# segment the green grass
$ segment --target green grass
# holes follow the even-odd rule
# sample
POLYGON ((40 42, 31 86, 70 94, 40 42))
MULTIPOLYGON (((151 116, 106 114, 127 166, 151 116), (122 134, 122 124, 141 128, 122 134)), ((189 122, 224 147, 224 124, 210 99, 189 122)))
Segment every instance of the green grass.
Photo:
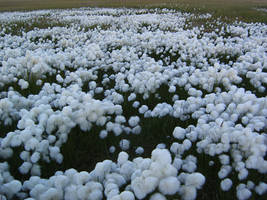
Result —
POLYGON ((29 10, 58 8, 69 8, 88 7, 86 6, 95 7, 117 7, 140 8, 168 8, 180 10, 186 12, 198 12, 202 13, 211 12, 217 17, 221 16, 225 17, 225 16, 231 19, 239 18, 241 20, 249 22, 260 22, 267 23, 267 12, 259 11, 255 10, 255 8, 267 8, 267 1, 253 0, 99 0, 95 1, 81 0, 49 0, 45 1, 41 0, 0 0, 0 12, 3 11, 29 10))

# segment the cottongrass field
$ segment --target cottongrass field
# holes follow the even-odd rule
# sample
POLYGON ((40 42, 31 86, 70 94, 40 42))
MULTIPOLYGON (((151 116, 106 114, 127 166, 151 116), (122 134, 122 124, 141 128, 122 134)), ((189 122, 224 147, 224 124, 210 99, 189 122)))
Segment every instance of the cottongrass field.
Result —
POLYGON ((0 193, 0 199, 58 199, 123 200, 146 199, 154 200, 175 199, 191 200, 196 199, 253 199, 258 200, 266 198, 267 186, 267 163, 266 159, 267 143, 267 100, 266 96, 267 74, 267 25, 260 23, 246 23, 238 21, 227 22, 210 14, 200 14, 184 13, 169 9, 114 9, 83 8, 67 10, 46 10, 27 12, 8 12, 0 13, 0 193))

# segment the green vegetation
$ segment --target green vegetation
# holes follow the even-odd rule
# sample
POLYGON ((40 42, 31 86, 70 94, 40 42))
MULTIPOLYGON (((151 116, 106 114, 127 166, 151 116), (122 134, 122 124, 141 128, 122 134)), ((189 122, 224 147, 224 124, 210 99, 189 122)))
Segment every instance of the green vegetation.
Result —
POLYGON ((237 18, 244 21, 251 22, 260 22, 267 23, 267 12, 261 11, 256 10, 256 8, 267 8, 267 1, 251 0, 99 0, 95 1, 81 0, 49 0, 45 1, 41 0, 33 0, 35 1, 27 0, 0 0, 0 11, 30 10, 41 9, 48 9, 55 8, 59 9, 63 8, 92 7, 114 7, 141 8, 170 8, 180 10, 186 12, 197 12, 204 13, 208 12, 212 13, 216 17, 227 17, 233 20, 237 18))

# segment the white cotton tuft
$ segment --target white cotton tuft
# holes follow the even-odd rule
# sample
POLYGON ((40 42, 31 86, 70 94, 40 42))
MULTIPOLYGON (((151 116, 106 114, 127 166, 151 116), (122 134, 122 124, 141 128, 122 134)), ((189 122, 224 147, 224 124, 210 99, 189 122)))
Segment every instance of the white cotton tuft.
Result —
POLYGON ((117 123, 113 124, 113 126, 112 130, 115 136, 118 136, 122 133, 123 129, 122 129, 120 124, 115 124, 117 123))
POLYGON ((180 144, 176 142, 172 143, 172 144, 170 148, 170 151, 175 154, 177 154, 177 152, 180 146, 180 144))
POLYGON ((42 80, 38 79, 36 82, 37 87, 38 86, 41 86, 43 82, 42 80))
POLYGON ((62 189, 63 188, 69 183, 69 178, 68 180, 67 176, 63 175, 58 175, 56 178, 55 183, 55 187, 58 188, 62 189))
POLYGON ((214 161, 209 161, 209 166, 213 166, 214 165, 214 161))
POLYGON ((224 155, 221 155, 219 156, 221 164, 224 165, 228 165, 230 161, 230 159, 228 155, 222 154, 224 155))
POLYGON ((69 200, 78 199, 77 191, 78 189, 76 185, 71 185, 65 189, 65 191, 64 200, 69 200))
POLYGON ((183 165, 182 164, 182 168, 184 171, 192 173, 193 172, 197 169, 197 166, 195 162, 188 160, 190 161, 185 161, 183 165))
POLYGON ((104 89, 101 87, 96 87, 95 90, 96 95, 97 94, 102 93, 104 89))
POLYGON ((194 187, 198 189, 200 189, 205 182, 205 177, 200 173, 196 172, 196 173, 189 174, 186 178, 185 183, 186 186, 194 187))
POLYGON ((165 149, 166 148, 166 144, 162 143, 159 144, 155 147, 158 149, 165 149))
POLYGON ((175 158, 172 165, 178 170, 180 170, 182 166, 183 162, 183 160, 179 158, 175 158))
POLYGON ((135 200, 134 194, 130 191, 126 191, 122 192, 122 193, 111 198, 111 200, 135 200))
POLYGON ((174 93, 176 91, 176 87, 173 85, 171 85, 168 90, 169 93, 174 93))
POLYGON ((185 200, 192 200, 196 199, 197 193, 196 188, 191 186, 183 186, 181 190, 182 195, 182 199, 185 200))
POLYGON ((186 131, 184 131, 186 130, 180 127, 176 127, 173 132, 173 136, 177 139, 181 140, 185 138, 186 131))
POLYGON ((179 187, 180 189, 180 184, 179 180, 175 177, 169 177, 162 179, 159 184, 159 190, 162 194, 167 195, 174 195, 177 191, 178 193, 179 187))
POLYGON ((139 101, 135 101, 133 104, 134 109, 135 108, 138 108, 140 104, 140 102, 139 101))
POLYGON ((116 115, 115 122, 120 124, 122 123, 125 123, 126 121, 125 117, 121 115, 117 116, 116 115))
POLYGON ((135 127, 131 130, 133 134, 138 135, 140 134, 142 129, 141 130, 141 125, 140 127, 139 125, 135 127))
POLYGON ((143 105, 138 109, 140 110, 138 110, 140 114, 144 114, 147 110, 148 112, 148 106, 147 105, 143 105))
POLYGON ((185 150, 189 150, 191 148, 192 144, 190 140, 186 139, 185 139, 182 144, 183 145, 185 150))
POLYGON ((50 200, 55 199, 62 199, 63 197, 63 193, 58 191, 58 190, 54 188, 51 188, 46 191, 46 192, 41 195, 40 196, 40 200, 43 200, 52 199, 50 200))
POLYGON ((240 200, 245 200, 250 198, 251 194, 252 194, 250 190, 246 188, 241 188, 243 189, 238 189, 237 192, 237 198, 240 200))
POLYGON ((64 80, 60 74, 57 74, 56 78, 57 82, 62 83, 64 82, 64 80))
POLYGON ((105 130, 101 130, 99 134, 99 137, 102 139, 106 138, 108 134, 109 133, 105 130))
POLYGON ((149 110, 144 113, 144 117, 147 118, 151 117, 151 112, 152 114, 151 110, 149 110))
POLYGON ((103 195, 101 190, 97 189, 94 189, 90 194, 88 197, 88 199, 100 200, 103 199, 103 195))
POLYGON ((250 181, 248 181, 247 184, 247 188, 251 190, 254 189, 255 185, 254 182, 250 181))
POLYGON ((260 182, 259 185, 258 184, 255 188, 255 192, 256 190, 257 194, 262 195, 266 193, 267 191, 267 184, 264 182, 260 182))
POLYGON ((97 85, 95 81, 90 81, 89 84, 89 88, 90 90, 94 90, 95 89, 97 85))
POLYGON ((135 195, 138 199, 142 199, 147 196, 147 195, 155 190, 158 184, 158 178, 154 177, 148 177, 144 178, 140 177, 138 177, 131 181, 131 187, 134 192, 135 195))
POLYGON ((40 158, 40 153, 38 152, 34 152, 32 156, 31 157, 31 162, 34 163, 38 162, 40 158))
POLYGON ((114 153, 116 149, 114 146, 111 146, 109 149, 109 151, 110 153, 114 153))
POLYGON ((90 182, 85 185, 79 186, 78 191, 77 189, 77 194, 80 200, 81 199, 91 199, 98 200, 102 199, 102 185, 100 188, 97 183, 93 182, 90 182))
POLYGON ((126 162, 121 166, 120 167, 119 171, 121 175, 123 175, 124 176, 126 181, 130 180, 130 179, 132 175, 136 169, 136 165, 132 162, 128 161, 126 162))
POLYGON ((31 168, 32 166, 33 165, 29 162, 24 162, 19 168, 20 173, 23 174, 27 174, 31 168))
POLYGON ((136 94, 135 93, 131 93, 128 98, 128 101, 132 101, 136 99, 136 94))
POLYGON ((40 179, 41 178, 37 176, 34 176, 30 177, 30 179, 24 182, 23 185, 23 189, 31 190, 32 189, 39 183, 40 179))
POLYGON ((22 90, 27 89, 29 87, 29 83, 26 81, 22 79, 20 79, 18 83, 22 90))
POLYGON ((52 135, 49 135, 48 138, 49 143, 51 144, 55 142, 56 140, 56 136, 52 135))
POLYGON ((149 200, 167 200, 165 196, 159 193, 156 193, 152 195, 149 200))
POLYGON ((35 149, 39 144, 39 142, 36 138, 32 137, 31 139, 26 142, 25 146, 25 150, 28 151, 35 149))
POLYGON ((228 175, 231 171, 232 169, 230 165, 223 165, 219 171, 218 173, 218 177, 221 179, 225 178, 227 175, 228 177, 228 175))
POLYGON ((8 198, 11 198, 17 193, 21 190, 22 186, 21 182, 17 180, 12 180, 12 181, 3 185, 2 190, 3 190, 6 195, 7 193, 8 198))
POLYGON ((41 174, 41 169, 40 165, 36 164, 33 164, 32 168, 31 169, 31 175, 34 176, 40 176, 41 174))
POLYGON ((25 161, 29 159, 30 157, 30 153, 27 151, 22 151, 20 154, 20 158, 25 161))
POLYGON ((47 190, 47 187, 44 185, 40 183, 38 183, 31 189, 30 194, 30 196, 36 199, 37 198, 39 198, 40 194, 41 194, 47 190))
POLYGON ((137 126, 140 120, 141 119, 137 116, 134 116, 130 117, 130 118, 128 122, 131 127, 133 127, 137 126))
POLYGON ((239 180, 243 180, 247 178, 248 174, 248 170, 245 168, 243 168, 243 170, 242 168, 238 174, 238 178, 239 180))
POLYGON ((122 139, 119 144, 121 149, 124 150, 128 150, 130 147, 130 141, 126 139, 122 139))
POLYGON ((118 156, 117 163, 118 161, 118 164, 122 165, 126 162, 128 161, 129 155, 125 152, 120 152, 118 156))
POLYGON ((89 181, 90 177, 89 173, 85 171, 81 171, 83 172, 76 173, 73 175, 73 179, 75 184, 80 185, 87 183, 89 181))
POLYGON ((135 151, 136 154, 140 155, 144 153, 144 149, 142 147, 138 147, 135 151))
POLYGON ((166 149, 155 149, 152 151, 152 155, 151 157, 152 161, 161 162, 159 163, 166 164, 171 164, 172 160, 170 152, 166 149))
POLYGON ((220 186, 223 191, 227 191, 232 187, 232 183, 231 179, 227 178, 223 180, 222 180, 220 184, 220 186))

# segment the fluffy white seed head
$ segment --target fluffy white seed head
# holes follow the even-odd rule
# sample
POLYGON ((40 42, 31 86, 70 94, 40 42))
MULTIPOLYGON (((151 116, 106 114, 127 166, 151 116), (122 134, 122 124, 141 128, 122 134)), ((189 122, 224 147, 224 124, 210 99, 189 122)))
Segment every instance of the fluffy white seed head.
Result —
POLYGON ((152 158, 151 156, 152 161, 158 162, 164 164, 171 164, 172 159, 170 153, 167 149, 156 149, 152 151, 152 158))
POLYGON ((205 182, 205 177, 200 173, 196 172, 196 173, 189 174, 186 178, 185 183, 186 186, 194 187, 198 189, 200 189, 205 182))
POLYGON ((183 200, 192 200, 196 199, 197 193, 196 188, 191 186, 184 186, 181 188, 181 192, 183 200))
POLYGON ((130 147, 130 141, 126 139, 122 139, 119 144, 121 149, 124 150, 124 151, 129 149, 130 147))
POLYGON ((184 131, 186 130, 180 127, 176 127, 173 132, 173 136, 177 139, 181 140, 185 138, 186 131, 184 131))
POLYGON ((125 152, 120 152, 118 156, 118 161, 117 159, 118 164, 122 165, 126 162, 128 161, 129 155, 125 152))
POLYGON ((262 195, 266 193, 267 191, 267 184, 264 182, 260 182, 259 185, 256 186, 255 191, 258 193, 256 194, 262 195))
POLYGON ((140 120, 141 119, 137 116, 134 116, 130 117, 130 118, 128 122, 131 127, 133 127, 137 126, 140 120))
POLYGON ((237 198, 240 200, 245 200, 250 198, 251 194, 252 194, 250 190, 246 188, 242 188, 244 189, 238 189, 237 192, 237 198))
POLYGON ((109 151, 110 153, 114 153, 116 149, 114 146, 111 146, 109 149, 109 151))
POLYGON ((180 189, 180 184, 179 180, 175 177, 169 177, 162 179, 159 184, 159 190, 162 194, 167 195, 174 195, 177 191, 178 193, 179 187, 180 189))
POLYGON ((140 155, 144 153, 144 151, 143 147, 137 147, 135 151, 136 153, 136 154, 140 155))
POLYGON ((165 196, 160 193, 156 193, 152 195, 149 200, 167 200, 165 196))
POLYGON ((232 187, 232 183, 231 179, 227 178, 223 180, 222 180, 220 184, 220 186, 223 191, 227 191, 232 187))

